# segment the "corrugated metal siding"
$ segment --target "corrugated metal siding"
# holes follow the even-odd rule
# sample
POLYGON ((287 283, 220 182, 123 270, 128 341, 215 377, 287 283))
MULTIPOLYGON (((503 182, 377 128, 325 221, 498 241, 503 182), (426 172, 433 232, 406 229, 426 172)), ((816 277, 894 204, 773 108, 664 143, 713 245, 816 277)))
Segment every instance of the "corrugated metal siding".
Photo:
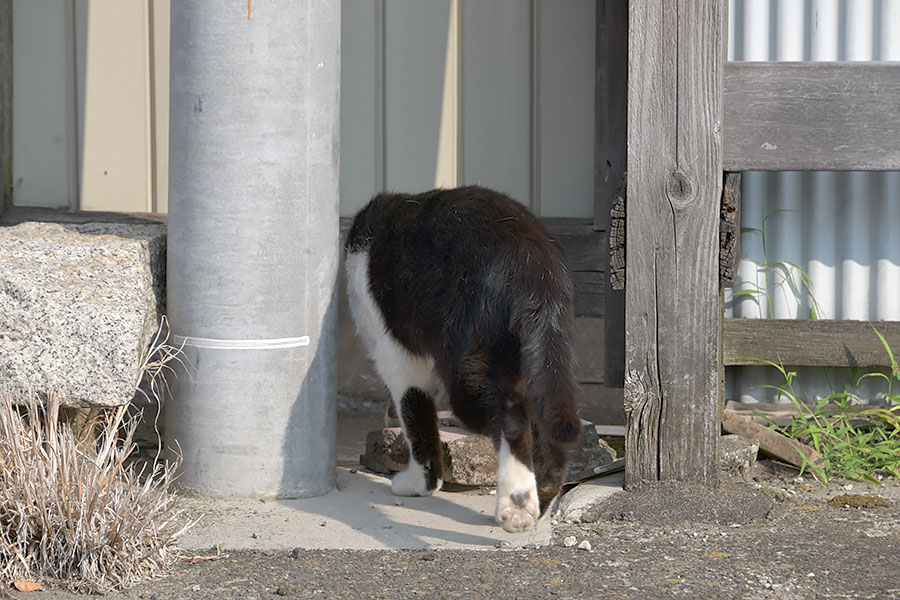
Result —
MULTIPOLYGON (((744 173, 742 196, 742 226, 762 229, 765 223, 765 248, 760 233, 742 234, 742 259, 734 289, 761 289, 766 296, 726 298, 726 316, 753 318, 809 318, 812 303, 796 270, 786 276, 770 272, 768 281, 759 265, 766 261, 787 261, 804 269, 811 279, 819 318, 863 320, 900 320, 900 173, 744 173)), ((729 59, 752 61, 900 61, 900 0, 730 0, 729 5, 729 59)), ((754 367, 728 369, 726 397, 745 401, 777 399, 760 385, 773 382, 772 370, 754 367)), ((799 382, 807 397, 820 397, 830 389, 822 369, 799 369, 799 382)), ((834 387, 850 386, 850 370, 830 369, 829 376, 834 387)), ((879 386, 861 390, 863 396, 878 396, 879 386)))

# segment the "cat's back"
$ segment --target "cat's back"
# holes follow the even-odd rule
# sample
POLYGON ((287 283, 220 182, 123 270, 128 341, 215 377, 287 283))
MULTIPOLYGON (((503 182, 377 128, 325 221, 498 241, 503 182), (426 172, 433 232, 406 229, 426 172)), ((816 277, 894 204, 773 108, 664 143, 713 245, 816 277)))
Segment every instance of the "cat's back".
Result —
POLYGON ((531 214, 520 204, 505 194, 479 186, 467 186, 453 189, 439 189, 415 195, 403 194, 381 194, 372 199, 355 217, 346 244, 349 252, 365 250, 374 256, 389 254, 406 254, 414 257, 446 260, 472 258, 480 254, 491 254, 523 248, 533 251, 538 247, 556 253, 555 244, 531 214))

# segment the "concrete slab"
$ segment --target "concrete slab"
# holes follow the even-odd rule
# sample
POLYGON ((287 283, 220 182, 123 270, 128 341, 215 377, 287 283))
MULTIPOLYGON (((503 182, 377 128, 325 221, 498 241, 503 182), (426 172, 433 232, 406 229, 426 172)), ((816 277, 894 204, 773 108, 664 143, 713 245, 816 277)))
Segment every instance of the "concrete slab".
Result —
POLYGON ((519 547, 527 544, 548 545, 551 535, 551 522, 545 517, 534 531, 521 534, 508 534, 493 519, 495 496, 484 494, 439 492, 428 498, 396 497, 391 492, 389 478, 360 470, 353 472, 348 467, 338 467, 337 489, 326 495, 307 499, 266 501, 240 499, 182 498, 179 505, 191 514, 204 514, 199 523, 182 538, 181 546, 188 550, 204 550, 218 545, 223 549, 423 549, 494 549, 503 541, 511 547, 519 547))
POLYGON ((580 522, 585 510, 595 505, 612 494, 623 491, 624 472, 618 472, 607 476, 585 482, 578 485, 561 497, 554 517, 560 521, 572 523, 580 522))

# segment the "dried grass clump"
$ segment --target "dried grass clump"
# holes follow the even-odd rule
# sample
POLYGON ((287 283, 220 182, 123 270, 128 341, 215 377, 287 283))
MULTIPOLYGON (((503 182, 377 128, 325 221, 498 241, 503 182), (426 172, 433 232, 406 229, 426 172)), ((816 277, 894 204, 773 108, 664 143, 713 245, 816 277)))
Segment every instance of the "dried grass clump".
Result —
POLYGON ((178 557, 176 542, 189 526, 168 490, 177 465, 155 461, 143 469, 127 462, 135 449, 133 438, 138 419, 124 419, 125 406, 100 417, 97 438, 79 441, 68 426, 59 420, 60 397, 52 393, 44 406, 34 395, 20 402, 0 390, 0 576, 4 581, 26 579, 55 580, 59 585, 81 591, 100 592, 126 587, 160 573, 178 557))

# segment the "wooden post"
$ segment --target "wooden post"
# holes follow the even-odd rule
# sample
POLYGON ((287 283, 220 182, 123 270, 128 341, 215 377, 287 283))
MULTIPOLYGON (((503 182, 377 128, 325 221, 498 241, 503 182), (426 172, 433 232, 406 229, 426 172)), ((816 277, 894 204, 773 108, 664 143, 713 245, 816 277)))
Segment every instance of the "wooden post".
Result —
MULTIPOLYGON (((626 168, 626 144, 628 41, 628 6, 621 0, 596 0, 595 138, 595 202, 594 225, 596 229, 611 232, 611 212, 616 194, 622 184, 626 168)), ((604 324, 604 384, 608 387, 622 387, 624 378, 624 316, 625 294, 623 289, 614 289, 610 282, 610 247, 602 248, 605 299, 604 324)))
POLYGON ((714 487, 717 483, 718 399, 719 325, 719 220, 722 179, 721 137, 726 0, 642 0, 629 2, 628 145, 628 179, 626 235, 626 342, 625 385, 626 435, 626 485, 655 480, 683 480, 714 487))

